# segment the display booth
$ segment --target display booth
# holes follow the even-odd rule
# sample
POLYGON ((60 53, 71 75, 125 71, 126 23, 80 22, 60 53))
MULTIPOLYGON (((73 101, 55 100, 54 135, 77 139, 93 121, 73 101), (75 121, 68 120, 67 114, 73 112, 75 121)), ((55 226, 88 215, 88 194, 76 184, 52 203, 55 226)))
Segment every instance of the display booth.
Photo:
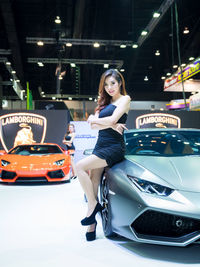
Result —
MULTIPOLYGON (((8 151, 10 149, 14 146, 20 143, 32 142, 43 143, 56 143, 65 148, 65 146, 62 142, 64 136, 67 130, 67 126, 70 121, 70 115, 68 110, 38 110, 34 111, 25 111, 27 112, 17 111, 12 112, 6 111, 0 111, 0 134, 1 142, 0 149, 8 151)), ((154 127, 163 128, 200 128, 200 112, 196 111, 167 111, 167 112, 140 110, 130 110, 128 116, 126 126, 128 129, 137 128, 150 128, 154 127)), ((84 149, 93 148, 96 142, 98 131, 91 130, 89 124, 85 121, 71 121, 75 127, 76 134, 74 142, 76 148, 75 159, 82 158, 84 149)))

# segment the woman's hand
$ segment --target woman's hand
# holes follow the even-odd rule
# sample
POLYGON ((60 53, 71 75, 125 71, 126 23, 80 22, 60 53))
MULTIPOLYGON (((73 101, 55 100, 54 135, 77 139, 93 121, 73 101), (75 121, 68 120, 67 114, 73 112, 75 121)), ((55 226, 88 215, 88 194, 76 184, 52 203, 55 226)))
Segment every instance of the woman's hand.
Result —
POLYGON ((114 125, 113 124, 112 129, 116 131, 122 135, 124 130, 128 130, 126 126, 124 125, 126 124, 118 123, 114 125))

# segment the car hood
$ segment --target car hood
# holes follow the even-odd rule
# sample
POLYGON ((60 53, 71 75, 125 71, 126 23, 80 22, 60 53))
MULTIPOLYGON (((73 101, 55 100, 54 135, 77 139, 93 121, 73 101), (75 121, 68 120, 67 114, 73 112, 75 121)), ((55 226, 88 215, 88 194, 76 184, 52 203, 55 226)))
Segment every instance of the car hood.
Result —
POLYGON ((3 168, 6 169, 10 169, 14 170, 17 169, 21 169, 25 167, 26 166, 31 167, 31 169, 37 168, 35 169, 42 168, 49 168, 54 165, 53 164, 55 161, 63 159, 67 159, 67 156, 60 154, 54 155, 56 154, 51 154, 53 155, 43 155, 31 156, 13 155, 5 155, 0 158, 2 159, 10 162, 12 163, 3 168))
POLYGON ((138 156, 126 156, 127 159, 133 162, 137 163, 164 180, 171 185, 176 189, 187 191, 200 192, 200 156, 196 156, 191 155, 191 156, 170 157, 138 156))

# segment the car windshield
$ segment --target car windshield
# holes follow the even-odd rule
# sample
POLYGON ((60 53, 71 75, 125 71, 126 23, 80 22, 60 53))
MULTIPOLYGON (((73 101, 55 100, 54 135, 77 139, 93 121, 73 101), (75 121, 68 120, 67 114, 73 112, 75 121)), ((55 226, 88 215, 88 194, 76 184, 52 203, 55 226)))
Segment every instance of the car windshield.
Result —
POLYGON ((200 155, 200 131, 165 131, 161 130, 163 131, 158 131, 130 132, 125 133, 126 151, 126 155, 139 155, 160 156, 175 156, 196 155, 200 155))
POLYGON ((13 149, 9 152, 9 154, 24 155, 41 155, 56 154, 60 154, 62 153, 61 149, 57 146, 53 145, 24 145, 22 146, 18 146, 13 149))

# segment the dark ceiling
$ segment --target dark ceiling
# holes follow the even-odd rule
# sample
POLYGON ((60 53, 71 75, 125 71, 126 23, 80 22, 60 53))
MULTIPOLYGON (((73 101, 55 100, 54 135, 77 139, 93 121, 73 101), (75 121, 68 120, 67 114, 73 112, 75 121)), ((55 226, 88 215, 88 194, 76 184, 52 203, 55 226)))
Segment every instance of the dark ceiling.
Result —
POLYGON ((11 75, 6 67, 4 59, 7 58, 20 81, 21 86, 25 89, 27 80, 35 100, 41 99, 42 90, 45 95, 76 96, 76 99, 86 96, 96 96, 100 76, 105 70, 102 63, 110 62, 109 68, 125 69, 123 74, 125 78, 127 91, 134 100, 170 100, 174 98, 182 98, 182 93, 171 93, 163 92, 163 82, 160 78, 168 72, 173 73, 172 65, 178 63, 175 9, 175 2, 177 3, 181 62, 188 63, 190 56, 199 57, 200 36, 199 29, 200 24, 199 7, 199 0, 180 0, 176 1, 167 0, 37 0, 0 0, 0 72, 3 82, 3 99, 14 99, 16 95, 11 85, 9 85, 11 75), (152 14, 162 6, 169 4, 156 25, 137 49, 132 48, 131 44, 141 41, 141 33, 152 21, 152 14), (87 43, 93 40, 106 40, 106 44, 96 48, 87 43), (66 71, 62 80, 58 80, 55 74, 60 63, 62 72, 66 71), (129 46, 120 48, 116 41, 126 41, 129 46), (71 48, 66 46, 66 39, 75 40, 71 48), (36 40, 49 40, 42 46, 37 45, 36 40), (61 24, 55 24, 55 16, 60 16, 61 24), (190 34, 184 35, 183 31, 187 26, 190 34), (69 65, 71 61, 76 63, 75 69, 69 65), (37 61, 43 62, 43 67, 38 66, 37 61), (160 50, 160 56, 155 55, 156 50, 160 50), (144 81, 144 76, 148 76, 148 81, 144 81))

